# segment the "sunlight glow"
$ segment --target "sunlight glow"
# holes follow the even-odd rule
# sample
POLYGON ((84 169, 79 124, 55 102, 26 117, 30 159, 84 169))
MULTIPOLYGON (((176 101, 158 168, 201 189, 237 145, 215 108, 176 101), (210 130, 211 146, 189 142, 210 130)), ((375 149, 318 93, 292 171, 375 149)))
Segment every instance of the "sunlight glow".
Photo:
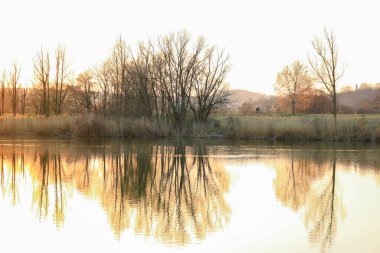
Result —
POLYGON ((228 80, 233 88, 242 88, 254 91, 272 93, 276 75, 284 66, 297 59, 306 62, 307 54, 311 52, 311 40, 322 31, 324 26, 333 29, 336 35, 341 58, 349 65, 341 85, 353 85, 365 82, 375 83, 380 81, 377 61, 380 57, 380 36, 378 32, 378 2, 369 0, 359 1, 331 1, 327 0, 311 1, 292 0, 284 1, 279 0, 261 1, 203 1, 199 0, 178 2, 173 0, 153 1, 126 1, 112 0, 108 1, 42 0, 31 1, 25 0, 5 0, 0 3, 1 10, 0 21, 2 25, 0 47, 0 71, 7 69, 12 63, 17 62, 22 66, 22 80, 33 80, 33 57, 41 47, 52 51, 59 43, 66 45, 72 68, 76 74, 101 62, 107 55, 114 41, 120 35, 132 44, 170 32, 187 29, 195 36, 204 35, 210 44, 216 44, 230 54, 232 67, 228 80))

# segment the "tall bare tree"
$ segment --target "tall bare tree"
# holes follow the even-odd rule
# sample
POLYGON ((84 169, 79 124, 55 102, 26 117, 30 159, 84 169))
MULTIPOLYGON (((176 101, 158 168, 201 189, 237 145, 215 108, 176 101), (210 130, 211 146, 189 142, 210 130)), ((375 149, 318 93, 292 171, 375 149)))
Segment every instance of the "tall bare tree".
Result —
POLYGON ((36 58, 34 60, 34 74, 36 82, 37 87, 36 87, 41 93, 40 100, 41 98, 40 105, 40 114, 49 117, 50 94, 50 84, 49 80, 50 74, 50 60, 49 55, 46 51, 45 53, 42 48, 41 49, 37 54, 36 58))
POLYGON ((140 42, 137 55, 134 55, 132 51, 130 51, 130 55, 131 61, 127 69, 130 88, 130 92, 132 96, 138 104, 138 108, 136 108, 136 112, 143 116, 147 117, 152 118, 154 113, 156 113, 156 120, 157 118, 158 107, 157 86, 154 80, 153 65, 153 47, 151 43, 145 44, 140 42))
POLYGON ((114 45, 111 58, 112 60, 112 65, 113 71, 112 80, 113 94, 114 98, 111 107, 113 114, 118 116, 119 118, 122 114, 122 110, 126 111, 126 98, 127 100, 126 93, 128 90, 127 76, 128 54, 128 48, 126 43, 121 37, 117 39, 114 45))
POLYGON ((206 49, 204 53, 199 60, 199 68, 196 72, 192 91, 189 95, 191 96, 190 101, 190 107, 193 112, 196 121, 205 122, 213 109, 226 104, 229 100, 228 84, 225 82, 225 78, 230 68, 228 61, 229 57, 222 51, 219 52, 214 46, 206 49))
POLYGON ((11 106, 13 115, 15 116, 17 112, 17 101, 19 85, 19 80, 21 68, 16 64, 14 64, 9 74, 9 90, 11 94, 10 99, 11 97, 11 106))
POLYGON ((66 56, 66 50, 64 46, 59 45, 56 50, 55 57, 55 66, 56 70, 55 74, 54 91, 54 96, 53 100, 54 112, 56 116, 62 113, 63 107, 68 91, 68 85, 69 79, 71 72, 68 67, 66 56))
POLYGON ((331 97, 333 105, 333 110, 335 123, 336 123, 337 109, 337 88, 338 82, 342 77, 344 73, 345 68, 344 66, 340 67, 339 62, 338 47, 336 43, 336 39, 333 31, 329 31, 324 27, 323 36, 315 38, 312 42, 313 47, 316 55, 314 59, 309 56, 309 61, 311 68, 316 80, 323 85, 326 94, 331 97))
POLYGON ((295 106, 299 97, 306 94, 307 92, 311 90, 313 82, 311 76, 309 75, 307 67, 299 61, 294 61, 290 66, 286 66, 282 71, 277 74, 276 82, 274 87, 277 93, 289 97, 292 107, 292 114, 295 115, 295 106))
POLYGON ((95 69, 95 73, 96 83, 99 88, 100 88, 101 92, 101 109, 104 115, 106 115, 107 111, 107 106, 110 98, 109 98, 111 90, 113 70, 112 69, 112 64, 111 59, 108 59, 105 61, 99 66, 95 69))
POLYGON ((200 56, 205 46, 205 42, 204 38, 199 38, 193 47, 191 47, 191 36, 185 31, 184 31, 159 38, 158 42, 159 52, 155 56, 154 60, 157 74, 157 80, 164 91, 164 94, 169 108, 168 112, 172 117, 175 125, 181 128, 185 121, 189 105, 189 101, 195 80, 197 72, 201 66, 200 56))

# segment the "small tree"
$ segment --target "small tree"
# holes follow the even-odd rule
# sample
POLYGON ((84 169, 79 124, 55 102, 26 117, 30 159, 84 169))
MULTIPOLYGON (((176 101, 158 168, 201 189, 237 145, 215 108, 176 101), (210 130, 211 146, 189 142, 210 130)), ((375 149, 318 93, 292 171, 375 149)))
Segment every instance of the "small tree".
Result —
POLYGON ((11 102, 12 112, 14 116, 16 115, 17 111, 17 101, 19 84, 18 82, 19 80, 21 68, 16 64, 14 64, 12 69, 9 74, 9 90, 11 94, 11 102))
POLYGON ((282 71, 277 74, 276 82, 274 87, 277 93, 289 97, 292 107, 292 115, 296 114, 295 113, 295 107, 299 96, 305 95, 309 91, 311 90, 313 84, 312 79, 309 74, 306 66, 305 66, 298 61, 294 61, 290 66, 286 66, 282 71))
POLYGON ((341 79, 344 73, 344 67, 339 67, 338 47, 337 46, 335 36, 333 32, 329 31, 325 28, 323 32, 323 38, 316 38, 312 41, 312 45, 316 54, 315 60, 309 57, 309 61, 311 68, 316 80, 323 85, 326 94, 331 97, 333 106, 334 119, 336 124, 337 108, 337 86, 339 79, 341 79))

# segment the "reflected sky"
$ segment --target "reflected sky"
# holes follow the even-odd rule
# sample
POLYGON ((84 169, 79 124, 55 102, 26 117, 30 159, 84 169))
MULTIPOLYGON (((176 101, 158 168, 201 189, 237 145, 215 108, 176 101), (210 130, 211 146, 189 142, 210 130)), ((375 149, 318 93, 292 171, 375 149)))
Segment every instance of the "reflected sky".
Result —
POLYGON ((376 218, 380 210, 380 151, 375 145, 317 144, 276 144, 237 142, 113 141, 19 141, 0 141, 0 237, 4 239, 3 248, 16 251, 32 249, 48 253, 53 246, 55 251, 62 252, 83 250, 120 252, 132 248, 137 248, 145 251, 166 252, 276 252, 378 252, 376 235, 380 230, 380 220, 376 218), (25 244, 16 243, 24 240, 25 244))

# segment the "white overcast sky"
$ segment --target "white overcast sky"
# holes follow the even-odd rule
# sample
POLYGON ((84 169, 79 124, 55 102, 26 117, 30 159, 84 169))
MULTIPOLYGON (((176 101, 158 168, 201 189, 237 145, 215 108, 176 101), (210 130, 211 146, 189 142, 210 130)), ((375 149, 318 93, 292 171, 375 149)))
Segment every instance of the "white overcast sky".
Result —
POLYGON ((71 66, 76 74, 101 61, 107 56, 114 41, 120 35, 131 44, 147 38, 154 38, 158 35, 185 29, 189 31, 193 36, 204 35, 210 44, 215 44, 229 53, 232 67, 228 80, 232 88, 241 88, 253 91, 272 93, 276 74, 281 68, 297 59, 306 62, 307 54, 311 52, 311 40, 322 31, 324 26, 333 30, 336 35, 341 57, 348 66, 341 85, 353 85, 365 82, 380 83, 380 7, 378 1, 299 0, 231 1, 223 0, 159 1, 126 1, 108 0, 104 1, 70 0, 61 1, 55 0, 0 0, 0 71, 8 69, 13 62, 18 62, 22 68, 22 82, 33 80, 33 58, 37 50, 42 46, 48 49, 54 49, 58 43, 65 44, 71 61, 71 66))

